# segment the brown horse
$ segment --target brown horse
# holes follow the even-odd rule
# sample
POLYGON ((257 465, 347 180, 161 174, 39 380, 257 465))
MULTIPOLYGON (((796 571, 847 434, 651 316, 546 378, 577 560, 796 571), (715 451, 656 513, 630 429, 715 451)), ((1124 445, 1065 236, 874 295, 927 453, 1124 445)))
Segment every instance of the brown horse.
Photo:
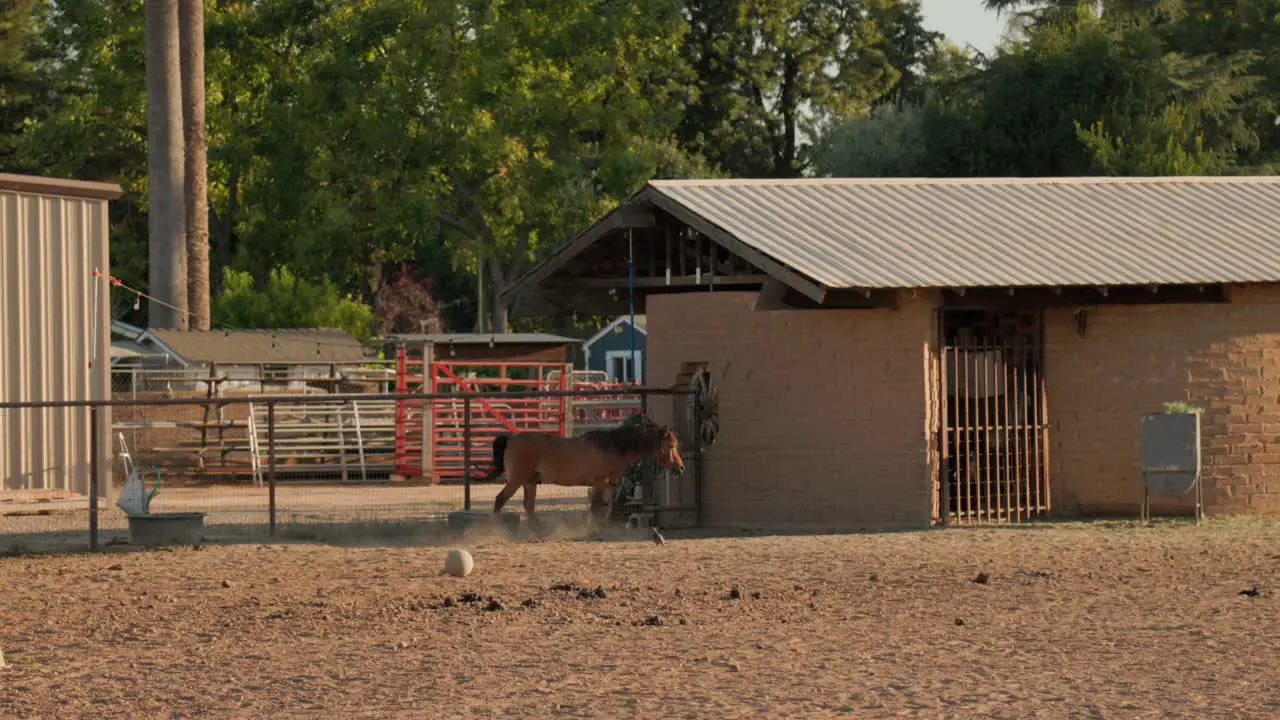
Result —
POLYGON ((677 475, 684 471, 677 435, 670 429, 645 418, 637 425, 624 425, 608 430, 589 431, 577 437, 569 438, 534 432, 500 435, 492 442, 494 468, 481 481, 487 483, 506 471, 507 482, 495 499, 494 510, 495 516, 519 488, 523 488, 523 504, 531 526, 538 532, 539 526, 535 512, 536 488, 541 483, 590 488, 590 515, 593 522, 602 521, 601 510, 608 512, 611 506, 605 492, 619 481, 623 472, 632 464, 646 457, 674 469, 677 475))

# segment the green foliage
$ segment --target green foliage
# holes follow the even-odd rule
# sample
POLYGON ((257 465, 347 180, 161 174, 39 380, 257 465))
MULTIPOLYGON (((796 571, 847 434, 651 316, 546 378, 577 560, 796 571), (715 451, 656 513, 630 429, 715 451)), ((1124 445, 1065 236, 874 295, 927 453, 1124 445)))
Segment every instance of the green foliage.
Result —
MULTIPOLYGON (((15 149, 19 164, 31 172, 58 177, 119 182, 125 193, 121 201, 112 203, 110 237, 113 274, 131 286, 147 290, 147 265, 145 71, 142 4, 128 0, 84 0, 51 4, 40 37, 43 59, 38 66, 45 82, 55 90, 50 111, 28 119, 15 149)), ((130 303, 132 298, 119 297, 118 303, 130 303)), ((126 306, 112 308, 118 316, 126 306)))
POLYGON ((298 278, 287 267, 279 267, 270 271, 265 283, 259 288, 250 273, 226 269, 221 292, 213 300, 212 314, 214 326, 226 328, 307 328, 326 327, 343 329, 367 345, 373 338, 377 320, 371 307, 348 295, 341 294, 333 283, 327 280, 313 282, 298 278))
MULTIPOLYGON (((363 301, 383 311, 385 290, 402 263, 414 267, 453 328, 473 325, 480 274, 488 309, 492 294, 653 177, 842 175, 907 176, 1256 173, 1280 171, 1280 0, 1223 3, 1212 0, 992 0, 987 4, 1020 13, 1021 36, 989 59, 974 57, 924 29, 917 0, 615 0, 605 3, 493 0, 463 3, 422 0, 207 2, 206 27, 212 259, 225 325, 338 323, 364 328, 363 301), (280 294, 286 284, 350 315, 314 312, 280 294)), ((13 0, 0 8, 0 164, 4 169, 119 182, 126 195, 112 206, 112 271, 131 286, 147 289, 147 183, 142 4, 134 0, 13 0)), ((413 323, 415 312, 400 309, 395 322, 413 323)))
POLYGON ((926 166, 926 139, 922 109, 915 105, 902 106, 885 105, 875 109, 868 117, 834 124, 819 139, 815 145, 814 173, 821 176, 852 177, 906 177, 919 175, 926 166))
POLYGON ((1167 414, 1199 414, 1203 413, 1203 409, 1186 402, 1180 401, 1172 401, 1163 404, 1163 412, 1167 414))
POLYGON ((1239 3, 1224 3, 1213 0, 1182 0, 1175 22, 1163 22, 1155 28, 1169 48, 1188 58, 1220 58, 1236 71, 1238 78, 1254 83, 1251 89, 1237 92, 1231 99, 1238 111, 1231 116, 1232 123, 1209 128, 1208 132, 1211 138, 1221 134, 1238 143, 1234 165, 1242 172, 1268 172, 1267 167, 1280 162, 1280 55, 1280 0, 1251 0, 1239 3))
POLYGON ((896 102, 878 105, 868 114, 834 119, 823 127, 814 144, 813 170, 816 175, 847 177, 907 177, 925 175, 928 169, 928 137, 925 124, 927 107, 947 103, 981 72, 980 61, 973 54, 950 43, 941 43, 922 59, 923 75, 910 90, 899 95, 896 102))
POLYGON ((1035 24, 1024 42, 1007 47, 986 65, 936 82, 920 109, 849 120, 826 133, 818 168, 840 174, 966 176, 1160 175, 1220 174, 1275 160, 1279 146, 1273 134, 1270 81, 1255 72, 1277 50, 1239 46, 1220 53, 1183 53, 1190 14, 1172 14, 1166 6, 1143 15, 1136 4, 1111 4, 1100 17, 1078 7, 1068 15, 1035 24))
POLYGON ((40 51, 38 44, 38 29, 46 3, 42 0, 7 0, 0 8, 0 171, 21 171, 25 169, 15 154, 18 135, 28 120, 47 111, 48 93, 40 81, 38 63, 40 51))
MULTIPOLYGON (((677 52, 683 28, 679 1, 618 0, 603 6, 506 2, 458 13, 444 21, 453 38, 448 87, 431 129, 441 148, 433 171, 443 184, 437 207, 452 246, 477 267, 482 260, 491 291, 503 289, 550 248, 566 240, 655 176, 680 176, 700 172, 698 160, 686 157, 670 138, 687 93, 677 52)), ((494 307, 494 328, 505 328, 505 312, 494 307)))
POLYGON ((807 171, 812 160, 809 142, 832 117, 860 117, 877 104, 915 96, 921 59, 931 52, 941 37, 924 29, 918 0, 770 0, 756 3, 727 0, 689 0, 685 5, 690 27, 681 54, 695 75, 699 92, 680 123, 679 134, 683 146, 733 176, 795 177, 807 171))
POLYGON ((1194 126, 1187 122, 1187 113, 1179 105, 1169 105, 1156 117, 1142 122, 1140 126, 1118 137, 1108 132, 1101 120, 1087 130, 1081 129, 1081 140, 1092 153, 1096 166, 1101 174, 1120 176, 1212 175, 1221 173, 1227 161, 1221 152, 1215 153, 1206 149, 1203 135, 1195 132, 1194 126))
MULTIPOLYGON (((492 289, 501 288, 532 261, 656 175, 702 174, 706 165, 683 154, 671 134, 691 85, 677 54, 684 25, 679 2, 625 0, 604 6, 512 0, 465 4, 404 0, 307 0, 287 3, 211 3, 206 12, 212 258, 217 278, 225 267, 252 272, 261 282, 265 269, 283 264, 310 281, 330 280, 343 290, 372 299, 394 267, 412 262, 439 292, 468 292, 484 258, 492 289)), ((59 111, 29 124, 18 149, 26 165, 50 174, 120 182, 127 195, 113 206, 113 252, 119 276, 131 285, 146 289, 145 102, 141 4, 122 0, 59 2, 41 34, 53 59, 41 68, 50 80, 68 86, 59 111)), ((475 305, 445 303, 455 324, 456 312, 475 305)))
POLYGON ((1160 51, 1149 43, 1128 45, 1119 43, 1100 22, 1087 22, 1070 26, 1048 26, 1033 34, 1025 45, 1013 47, 992 60, 967 96, 952 104, 931 108, 926 118, 931 174, 975 176, 1048 176, 1089 174, 1093 165, 1092 154, 1078 139, 1077 126, 1093 127, 1111 110, 1147 109, 1157 104, 1160 51))

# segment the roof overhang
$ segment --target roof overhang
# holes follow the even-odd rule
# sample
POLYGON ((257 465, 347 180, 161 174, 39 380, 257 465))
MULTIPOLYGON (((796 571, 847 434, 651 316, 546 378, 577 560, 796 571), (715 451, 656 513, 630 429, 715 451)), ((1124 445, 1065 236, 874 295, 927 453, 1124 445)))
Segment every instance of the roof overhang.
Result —
MULTIPOLYGON (((732 290, 735 285, 751 285, 753 290, 770 280, 779 283, 814 304, 824 304, 830 289, 742 242, 725 229, 693 212, 651 185, 648 185, 538 263, 499 295, 507 304, 524 303, 535 315, 552 310, 538 295, 537 289, 574 259, 613 232, 643 230, 651 230, 660 226, 665 218, 670 218, 688 227, 758 269, 763 275, 748 279, 723 277, 717 278, 713 273, 703 274, 696 281, 689 278, 666 279, 663 283, 649 277, 640 281, 646 292, 675 292, 701 289, 732 290)), ((583 286, 604 287, 589 280, 583 280, 583 286)))
POLYGON ((1124 303, 1213 301, 1228 285, 1280 283, 1280 222, 1280 177, 930 179, 819 178, 795 180, 654 180, 531 269, 501 295, 520 312, 566 310, 615 316, 625 313, 629 293, 641 314, 647 297, 658 293, 744 289, 758 292, 760 307, 880 308, 893 306, 903 292, 930 290, 964 302, 1016 301, 1055 304, 1072 300, 1124 303))
POLYGON ((579 339, 547 333, 448 333, 426 334, 407 334, 401 333, 388 335, 385 339, 385 344, 392 346, 399 344, 451 344, 457 346, 473 346, 515 345, 555 347, 565 345, 577 344, 579 339))
POLYGON ((27 175, 0 173, 0 191, 6 191, 47 196, 53 196, 112 201, 118 199, 122 194, 122 189, 118 184, 64 179, 27 175))
POLYGON ((502 301, 508 303, 540 284, 569 261, 611 231, 655 226, 656 221, 651 204, 642 198, 643 191, 626 200, 599 220, 535 265, 500 294, 502 301))
POLYGON ((786 266, 744 243, 724 229, 699 215, 649 185, 638 196, 645 199, 750 263, 762 270, 772 277, 820 304, 824 301, 828 289, 790 269, 786 266))

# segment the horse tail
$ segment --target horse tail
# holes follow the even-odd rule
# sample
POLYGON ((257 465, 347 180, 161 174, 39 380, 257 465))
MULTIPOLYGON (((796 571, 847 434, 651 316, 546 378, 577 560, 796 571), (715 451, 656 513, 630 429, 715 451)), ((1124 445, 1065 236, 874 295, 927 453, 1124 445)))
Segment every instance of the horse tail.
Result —
POLYGON ((510 437, 510 434, 502 434, 495 438, 492 445, 493 454, 494 470, 495 475, 505 471, 505 454, 510 437))
POLYGON ((481 482, 488 482, 493 480, 505 471, 505 454, 510 437, 510 434, 503 434, 496 437, 492 443, 493 457, 493 467, 481 480, 481 482))

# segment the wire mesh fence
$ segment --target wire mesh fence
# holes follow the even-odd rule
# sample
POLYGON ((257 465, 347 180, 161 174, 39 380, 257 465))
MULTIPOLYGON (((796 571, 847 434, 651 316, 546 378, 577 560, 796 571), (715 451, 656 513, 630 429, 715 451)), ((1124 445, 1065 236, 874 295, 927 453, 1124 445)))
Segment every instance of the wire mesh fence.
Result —
MULTIPOLYGON (((79 542, 119 541, 128 535, 129 518, 118 502, 132 473, 150 496, 148 513, 202 513, 207 536, 213 539, 251 538, 273 535, 303 535, 318 526, 414 526, 443 521, 456 511, 490 509, 503 481, 479 482, 492 464, 492 406, 500 400, 539 398, 573 418, 575 403, 596 403, 617 390, 438 394, 345 393, 245 395, 188 387, 170 390, 132 391, 105 403, 0 403, 0 466, 7 481, 0 491, 0 549, 33 540, 79 542), (443 441, 430 423, 417 426, 426 442, 405 443, 404 406, 445 406, 461 408, 447 440, 461 449, 464 471, 436 472, 428 459, 414 474, 404 474, 403 450, 443 441)), ((668 511, 675 521, 694 523, 696 485, 691 472, 677 479, 662 468, 641 463, 633 466, 617 489, 615 517, 668 511)), ((636 388, 627 397, 628 406, 670 425, 695 412, 696 399, 681 389, 636 388)), ((588 490, 545 483, 538 489, 538 512, 585 512, 588 507, 588 490)), ((558 434, 575 435, 601 425, 575 426, 570 418, 558 434)), ((684 448, 686 465, 695 467, 696 448, 684 448)))

